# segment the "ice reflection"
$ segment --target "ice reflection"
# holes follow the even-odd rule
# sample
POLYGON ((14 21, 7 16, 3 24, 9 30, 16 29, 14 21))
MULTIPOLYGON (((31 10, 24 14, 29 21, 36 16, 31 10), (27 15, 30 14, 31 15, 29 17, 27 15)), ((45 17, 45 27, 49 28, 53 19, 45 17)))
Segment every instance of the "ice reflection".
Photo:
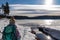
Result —
POLYGON ((45 25, 51 25, 54 20, 44 20, 45 25))
POLYGON ((48 38, 46 39, 51 40, 51 37, 49 36, 46 37, 48 38))

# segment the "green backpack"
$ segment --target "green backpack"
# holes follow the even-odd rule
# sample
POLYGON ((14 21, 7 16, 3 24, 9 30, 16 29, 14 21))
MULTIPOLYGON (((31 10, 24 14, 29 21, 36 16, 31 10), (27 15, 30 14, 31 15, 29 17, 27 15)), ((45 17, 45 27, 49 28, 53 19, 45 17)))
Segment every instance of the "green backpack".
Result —
POLYGON ((13 32, 12 28, 13 27, 9 26, 5 28, 5 33, 9 33, 13 32))
POLYGON ((3 33, 3 37, 2 35, 3 40, 17 40, 16 36, 15 35, 15 31, 16 29, 14 25, 9 25, 5 27, 3 33))
POLYGON ((3 38, 2 36, 3 40, 19 40, 20 39, 18 30, 17 30, 15 25, 9 25, 5 27, 3 33, 3 38))

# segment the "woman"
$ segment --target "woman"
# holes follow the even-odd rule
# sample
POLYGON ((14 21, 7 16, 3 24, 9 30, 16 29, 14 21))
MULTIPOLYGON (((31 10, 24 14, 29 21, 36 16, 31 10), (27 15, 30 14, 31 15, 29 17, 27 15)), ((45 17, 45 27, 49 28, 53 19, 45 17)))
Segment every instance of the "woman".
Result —
POLYGON ((5 40, 20 40, 20 36, 16 26, 15 23, 14 17, 11 17, 9 25, 7 25, 4 29, 2 39, 5 40))

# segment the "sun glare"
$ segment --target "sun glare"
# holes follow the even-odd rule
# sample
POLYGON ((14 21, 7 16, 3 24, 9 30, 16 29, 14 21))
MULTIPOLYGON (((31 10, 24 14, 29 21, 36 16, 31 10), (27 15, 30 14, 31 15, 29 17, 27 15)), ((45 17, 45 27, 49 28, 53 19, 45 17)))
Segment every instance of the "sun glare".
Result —
POLYGON ((45 0, 45 5, 52 5, 53 1, 54 0, 45 0))
POLYGON ((45 0, 45 9, 52 9, 51 6, 52 8, 53 1, 54 0, 45 0))

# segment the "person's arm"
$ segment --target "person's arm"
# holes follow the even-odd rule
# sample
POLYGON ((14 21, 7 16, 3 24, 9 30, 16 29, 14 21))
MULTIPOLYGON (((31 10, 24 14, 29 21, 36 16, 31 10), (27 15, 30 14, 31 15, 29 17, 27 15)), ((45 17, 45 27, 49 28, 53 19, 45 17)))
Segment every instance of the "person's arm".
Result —
POLYGON ((18 29, 17 30, 17 25, 16 27, 16 31, 15 29, 16 32, 17 40, 20 40, 21 36, 18 29))

